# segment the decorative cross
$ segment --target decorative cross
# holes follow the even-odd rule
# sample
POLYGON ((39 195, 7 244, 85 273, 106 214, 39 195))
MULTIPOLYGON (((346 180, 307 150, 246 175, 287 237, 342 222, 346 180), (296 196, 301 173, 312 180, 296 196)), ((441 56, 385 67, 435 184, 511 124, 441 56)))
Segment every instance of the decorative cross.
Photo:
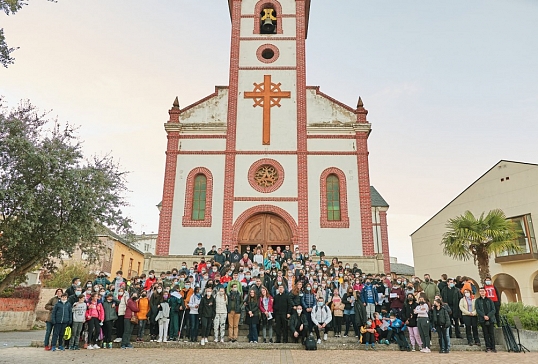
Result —
POLYGON ((281 82, 276 84, 271 82, 271 75, 264 75, 264 82, 259 84, 255 83, 253 92, 245 92, 243 97, 254 99, 254 103, 253 108, 258 106, 263 107, 263 132, 262 145, 270 145, 270 139, 271 107, 276 106, 281 107, 280 102, 281 98, 291 98, 291 92, 287 91, 280 91, 281 82))

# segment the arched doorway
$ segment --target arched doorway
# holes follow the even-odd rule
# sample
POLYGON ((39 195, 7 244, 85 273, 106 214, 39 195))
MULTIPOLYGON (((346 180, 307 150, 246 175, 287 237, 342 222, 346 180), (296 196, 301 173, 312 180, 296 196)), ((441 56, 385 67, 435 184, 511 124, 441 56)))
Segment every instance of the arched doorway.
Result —
POLYGON ((518 282, 510 275, 505 273, 501 273, 493 277, 493 283, 503 297, 503 302, 522 302, 521 293, 518 282))
POLYGON ((246 251, 246 246, 250 246, 253 252, 257 245, 261 245, 265 252, 270 245, 274 250, 279 245, 283 251, 286 245, 292 245, 292 230, 286 221, 278 215, 270 213, 260 213, 252 216, 243 223, 239 231, 238 238, 238 243, 242 252, 246 251))

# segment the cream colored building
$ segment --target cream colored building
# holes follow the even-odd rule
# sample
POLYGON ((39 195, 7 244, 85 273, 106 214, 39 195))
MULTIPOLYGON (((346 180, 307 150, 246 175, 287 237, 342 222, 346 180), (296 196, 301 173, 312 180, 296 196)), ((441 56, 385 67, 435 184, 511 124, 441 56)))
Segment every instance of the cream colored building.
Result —
POLYGON ((411 235, 414 255, 415 271, 418 276, 428 273, 436 280, 444 273, 450 276, 465 275, 479 281, 477 268, 472 261, 461 262, 443 255, 441 241, 448 219, 461 215, 467 210, 476 215, 498 208, 504 211, 506 216, 518 222, 524 234, 519 241, 524 253, 515 255, 491 256, 490 261, 490 269, 495 286, 502 292, 503 302, 516 301, 531 305, 538 305, 538 252, 532 218, 538 216, 538 165, 511 161, 501 160, 411 235))

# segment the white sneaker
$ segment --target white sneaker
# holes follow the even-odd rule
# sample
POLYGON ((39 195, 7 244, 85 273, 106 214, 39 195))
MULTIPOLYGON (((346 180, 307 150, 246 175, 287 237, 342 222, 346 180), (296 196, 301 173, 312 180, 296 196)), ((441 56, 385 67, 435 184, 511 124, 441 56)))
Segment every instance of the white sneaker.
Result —
POLYGON ((225 342, 223 338, 221 338, 220 342, 223 343, 225 342))
POLYGON ((119 338, 119 337, 113 340, 115 341, 112 342, 119 343, 122 341, 122 338, 119 338))
POLYGON ((208 338, 203 339, 205 340, 205 343, 208 343, 208 338))
POLYGON ((317 342, 317 344, 321 344, 321 339, 318 339, 317 342))
POLYGON ((218 338, 215 338, 214 341, 216 343, 218 343, 218 338))
POLYGON ((323 337, 323 340, 326 341, 328 337, 329 336, 325 333, 323 337))
POLYGON ((158 342, 162 342, 162 338, 160 337, 155 341, 158 342))
POLYGON ((100 346, 97 344, 95 344, 94 347, 94 349, 100 349, 100 346))
POLYGON ((201 345, 204 346, 205 345, 205 341, 203 337, 201 340, 201 345))
POLYGON ((95 348, 91 345, 88 345, 87 349, 89 350, 93 350, 95 348))
POLYGON ((167 339, 162 339, 164 340, 161 342, 166 343, 169 341, 167 339))

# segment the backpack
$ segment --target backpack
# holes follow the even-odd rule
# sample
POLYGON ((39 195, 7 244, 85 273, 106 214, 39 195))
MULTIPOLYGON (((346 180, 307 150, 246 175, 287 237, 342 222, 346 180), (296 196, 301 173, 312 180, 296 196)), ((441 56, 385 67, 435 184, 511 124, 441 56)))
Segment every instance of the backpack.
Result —
POLYGON ((305 344, 305 349, 308 351, 313 351, 317 350, 317 342, 313 335, 312 334, 306 339, 305 344))
POLYGON ((64 335, 64 340, 69 340, 71 338, 72 332, 71 328, 72 327, 68 326, 65 328, 64 335))

